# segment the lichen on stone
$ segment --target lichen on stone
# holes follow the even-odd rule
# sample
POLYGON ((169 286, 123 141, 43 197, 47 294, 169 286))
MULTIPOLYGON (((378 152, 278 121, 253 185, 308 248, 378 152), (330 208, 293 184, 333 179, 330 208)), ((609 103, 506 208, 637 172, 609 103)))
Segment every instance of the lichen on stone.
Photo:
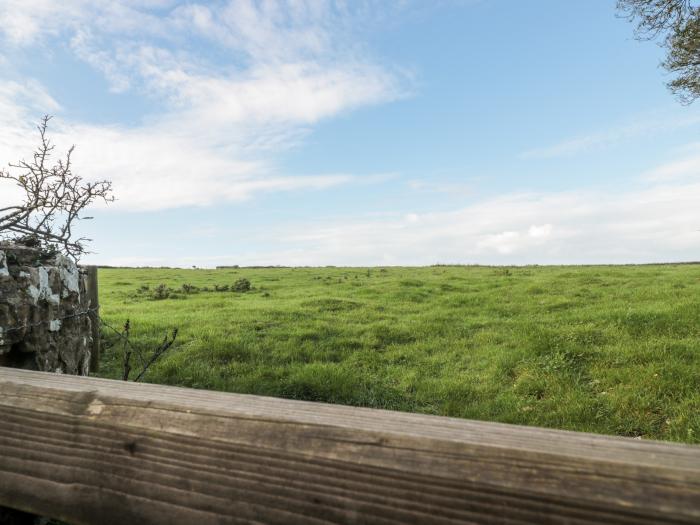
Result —
POLYGON ((9 278, 10 276, 9 270, 7 262, 7 258, 4 250, 0 250, 0 279, 3 278, 9 278))
POLYGON ((58 371, 69 374, 85 375, 89 372, 90 349, 92 345, 91 320, 88 314, 90 308, 86 292, 86 276, 73 261, 59 254, 47 256, 37 248, 7 243, 0 243, 0 366, 9 366, 46 371, 58 371))

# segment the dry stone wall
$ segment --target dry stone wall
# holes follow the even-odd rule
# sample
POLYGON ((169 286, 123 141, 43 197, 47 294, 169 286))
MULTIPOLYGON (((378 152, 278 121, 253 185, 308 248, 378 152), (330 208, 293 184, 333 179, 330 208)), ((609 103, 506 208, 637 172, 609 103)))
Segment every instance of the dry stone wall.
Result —
POLYGON ((0 242, 0 366, 5 366, 79 375, 88 375, 92 343, 90 309, 95 307, 88 298, 86 273, 71 260, 59 254, 48 256, 36 248, 0 242))

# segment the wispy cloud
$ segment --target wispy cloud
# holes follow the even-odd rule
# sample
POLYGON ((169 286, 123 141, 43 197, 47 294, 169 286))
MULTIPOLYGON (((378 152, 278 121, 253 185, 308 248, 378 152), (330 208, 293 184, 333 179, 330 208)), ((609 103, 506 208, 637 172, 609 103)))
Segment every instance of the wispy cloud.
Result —
POLYGON ((647 179, 654 181, 665 181, 691 178, 700 179, 700 155, 698 155, 667 163, 652 170, 647 175, 647 179))
POLYGON ((423 265, 438 263, 520 264, 635 263, 697 260, 700 256, 700 220, 697 213, 697 204, 700 200, 700 182, 679 184, 657 184, 640 189, 620 192, 605 191, 510 194, 450 211, 350 218, 293 224, 254 232, 256 239, 273 249, 261 249, 258 245, 254 250, 198 260, 191 258, 179 260, 180 265, 199 264, 378 265, 405 264, 423 265))
POLYGON ((528 150, 522 153, 521 157, 527 159, 541 159, 570 156, 592 150, 600 149, 642 137, 655 135, 689 127, 700 125, 700 113, 694 112, 690 114, 642 118, 635 121, 608 129, 568 139, 550 146, 528 150))
POLYGON ((452 195, 464 196, 472 193, 474 189, 472 183, 448 181, 439 181, 427 179, 415 179, 407 181, 408 188, 412 190, 423 193, 446 193, 452 195))
POLYGON ((391 101, 408 94, 411 76, 379 62, 354 38, 352 28, 371 3, 348 4, 325 2, 258 2, 235 0, 213 4, 154 0, 143 2, 128 0, 101 1, 69 0, 60 3, 47 0, 9 0, 0 4, 0 36, 8 45, 29 49, 46 45, 47 39, 64 42, 79 58, 104 75, 115 93, 131 91, 154 101, 155 112, 144 116, 143 124, 129 127, 117 124, 108 126, 79 122, 60 114, 60 107, 45 88, 33 80, 0 79, 0 109, 11 108, 0 116, 0 158, 12 160, 32 143, 30 122, 45 112, 58 112, 56 141, 61 145, 77 144, 76 166, 91 176, 113 179, 119 199, 118 209, 156 209, 240 200, 262 191, 286 191, 294 189, 320 189, 349 182, 353 177, 333 174, 299 175, 280 174, 274 163, 274 152, 297 145, 317 122, 358 107, 391 101), (209 59, 212 53, 219 57, 215 64, 209 59), (16 89, 20 85, 30 86, 29 90, 16 89))

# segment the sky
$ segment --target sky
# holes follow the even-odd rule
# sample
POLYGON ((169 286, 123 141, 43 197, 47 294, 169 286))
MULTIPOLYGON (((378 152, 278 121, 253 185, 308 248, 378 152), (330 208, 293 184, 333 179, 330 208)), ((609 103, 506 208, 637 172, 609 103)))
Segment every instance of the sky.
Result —
MULTIPOLYGON (((548 0, 259 1, 93 0, 0 0, 0 165, 30 157, 37 140, 35 125, 44 114, 53 115, 49 132, 60 153, 75 143, 74 171, 89 180, 112 180, 116 202, 94 206, 79 232, 93 239, 85 263, 142 266, 291 265, 568 264, 700 261, 700 103, 683 107, 664 87, 669 77, 659 66, 664 51, 655 43, 635 41, 632 24, 616 16, 614 0, 567 2, 548 0)), ((0 204, 16 198, 11 187, 0 184, 0 204)))

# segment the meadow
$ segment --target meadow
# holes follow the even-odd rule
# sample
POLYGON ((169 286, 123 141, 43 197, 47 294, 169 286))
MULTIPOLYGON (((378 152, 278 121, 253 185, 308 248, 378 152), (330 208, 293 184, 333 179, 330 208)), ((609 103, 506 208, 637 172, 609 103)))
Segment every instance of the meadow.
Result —
MULTIPOLYGON (((583 431, 700 444, 700 264, 681 265, 521 267, 458 266, 357 268, 99 269, 101 313, 107 324, 118 329, 129 318, 131 342, 144 349, 155 348, 171 328, 180 328, 174 347, 144 376, 148 382, 583 431), (246 292, 245 279, 253 286, 246 292)), ((100 376, 120 378, 124 351, 114 332, 105 326, 100 376)))

